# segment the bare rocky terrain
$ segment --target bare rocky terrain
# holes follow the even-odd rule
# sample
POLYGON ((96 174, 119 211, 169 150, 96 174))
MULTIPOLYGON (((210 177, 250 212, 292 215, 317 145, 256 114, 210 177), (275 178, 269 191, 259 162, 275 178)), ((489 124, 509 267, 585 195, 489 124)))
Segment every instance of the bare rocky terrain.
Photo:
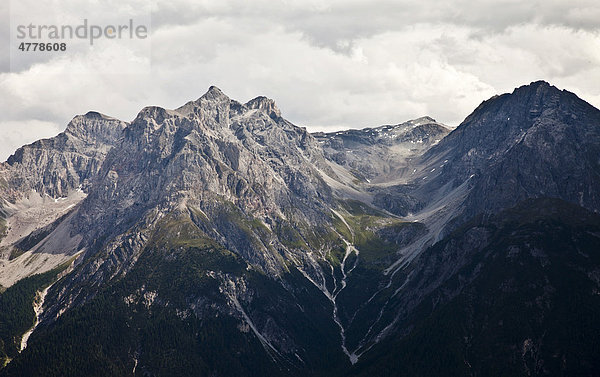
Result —
MULTIPOLYGON (((549 374, 599 371, 597 364, 583 348, 562 346, 555 337, 533 336, 544 329, 553 330, 570 320, 560 310, 569 300, 565 288, 589 298, 589 310, 578 313, 586 321, 600 311, 597 300, 600 240, 598 229, 600 173, 600 112, 571 93, 539 81, 484 102, 454 131, 428 117, 374 128, 312 134, 286 120, 274 101, 262 96, 241 104, 214 87, 198 99, 173 110, 147 106, 129 123, 93 112, 74 118, 63 134, 19 148, 0 169, 2 237, 0 245, 0 285, 10 289, 28 276, 72 263, 72 270, 53 283, 35 316, 37 324, 23 352, 6 356, 12 360, 0 375, 111 370, 111 375, 156 375, 200 373, 208 375, 426 375, 446 370, 449 375, 549 374), (535 330, 517 326, 511 310, 537 305, 535 330), (516 324, 508 330, 498 330, 487 321, 495 308, 484 297, 505 297, 507 306, 494 321, 516 324), (523 282, 510 272, 514 263, 532 276, 523 282), (476 329, 489 332, 490 344, 477 337, 476 329), (573 278, 565 286, 556 274, 573 278), (404 368, 398 360, 416 360, 404 368), (515 349, 526 349, 518 361, 515 349), (537 242, 557 236, 553 243, 537 242), (501 340, 502 331, 514 338, 501 340)), ((585 343, 598 329, 592 324, 585 343)))

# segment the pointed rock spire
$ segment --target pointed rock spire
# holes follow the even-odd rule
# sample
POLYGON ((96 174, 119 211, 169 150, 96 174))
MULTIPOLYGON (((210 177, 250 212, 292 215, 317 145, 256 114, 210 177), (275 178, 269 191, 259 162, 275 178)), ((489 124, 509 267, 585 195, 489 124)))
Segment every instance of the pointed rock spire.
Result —
POLYGON ((218 87, 214 86, 210 86, 208 90, 204 95, 199 98, 201 99, 212 100, 229 99, 229 97, 224 94, 218 87))

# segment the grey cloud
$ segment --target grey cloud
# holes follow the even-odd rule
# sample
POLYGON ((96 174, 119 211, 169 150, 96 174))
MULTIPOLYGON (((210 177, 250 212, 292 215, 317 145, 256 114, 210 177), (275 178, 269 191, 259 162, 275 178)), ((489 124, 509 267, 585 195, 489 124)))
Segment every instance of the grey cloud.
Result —
MULTIPOLYGON (((18 26, 30 26, 39 27, 56 26, 59 31, 61 26, 68 25, 76 28, 86 22, 90 26, 94 26, 102 28, 109 25, 127 25, 131 18, 136 25, 151 26, 151 2, 144 0, 129 0, 124 2, 115 0, 104 0, 100 2, 94 2, 75 0, 48 1, 26 0, 2 0, 0 7, 0 16, 5 22, 1 22, 0 35, 4 43, 1 48, 6 48, 2 55, 3 60, 10 60, 11 65, 3 64, 3 68, 0 72, 24 72, 36 65, 48 64, 59 56, 45 52, 37 51, 20 52, 16 49, 21 42, 55 42, 59 41, 47 38, 48 29, 44 30, 46 38, 36 37, 40 29, 33 29, 34 36, 21 39, 16 38, 18 26)), ((85 54, 92 48, 88 39, 70 38, 65 40, 69 55, 85 54)), ((111 41, 111 45, 120 44, 125 45, 129 42, 124 39, 111 41)), ((29 29, 25 29, 27 34, 29 29)))
POLYGON ((316 6, 314 2, 287 2, 230 0, 220 2, 218 7, 209 2, 197 3, 184 1, 174 2, 158 2, 153 13, 153 23, 155 28, 197 23, 198 20, 211 18, 228 20, 227 22, 252 19, 264 24, 279 24, 289 30, 302 32, 311 42, 318 46, 325 46, 340 50, 339 42, 369 37, 387 31, 400 31, 409 26, 421 23, 436 24, 444 23, 475 28, 473 36, 501 32, 513 26, 529 23, 550 26, 561 26, 577 30, 597 30, 600 13, 600 5, 594 0, 576 0, 572 1, 556 0, 519 1, 511 0, 458 0, 441 2, 432 0, 412 1, 381 0, 343 1, 323 2, 322 6, 316 6))

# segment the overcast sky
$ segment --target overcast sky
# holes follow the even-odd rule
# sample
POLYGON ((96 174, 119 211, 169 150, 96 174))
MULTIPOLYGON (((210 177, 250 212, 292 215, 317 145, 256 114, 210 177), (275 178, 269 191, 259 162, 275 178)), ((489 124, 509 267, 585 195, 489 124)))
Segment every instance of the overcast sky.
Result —
POLYGON ((62 131, 73 116, 94 110, 129 121, 147 104, 175 108, 202 95, 210 85, 216 85, 232 98, 244 102, 258 95, 264 95, 274 99, 287 119, 312 131, 358 128, 398 123, 425 115, 455 127, 483 100, 539 79, 575 93, 595 106, 600 107, 600 3, 596 0, 484 1, 462 0, 437 1, 317 0, 237 0, 173 0, 148 3, 141 0, 109 0, 111 18, 102 18, 93 5, 77 0, 45 1, 46 6, 14 0, 9 8, 6 0, 0 6, 2 45, 0 59, 0 160, 5 160, 18 146, 62 131), (86 18, 102 23, 120 23, 131 18, 141 23, 151 23, 151 37, 138 43, 138 55, 130 53, 121 42, 102 41, 92 49, 74 44, 63 54, 50 53, 38 58, 17 51, 9 36, 28 17, 43 23, 74 23, 86 18))

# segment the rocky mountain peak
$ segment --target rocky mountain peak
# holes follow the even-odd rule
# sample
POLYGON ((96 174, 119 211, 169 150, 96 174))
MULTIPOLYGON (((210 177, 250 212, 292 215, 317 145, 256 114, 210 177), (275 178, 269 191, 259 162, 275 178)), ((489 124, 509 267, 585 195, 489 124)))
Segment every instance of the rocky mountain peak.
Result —
POLYGON ((490 154, 505 150, 515 143, 523 139, 532 127, 539 128, 544 128, 559 122, 568 125, 597 123, 598 111, 572 93, 565 90, 561 90, 544 81, 537 81, 517 88, 511 93, 495 96, 485 101, 476 109, 437 147, 429 152, 437 154, 437 150, 452 144, 464 149, 464 153, 478 154, 487 159, 490 154), (475 147, 477 151, 470 151, 475 147))
POLYGON ((56 198, 68 195, 70 191, 82 188, 86 190, 89 184, 99 170, 103 160, 108 152, 121 137, 128 123, 119 120, 96 112, 89 112, 84 115, 79 115, 73 118, 64 132, 52 138, 39 140, 16 150, 7 160, 7 171, 3 173, 4 177, 11 189, 10 194, 6 194, 11 200, 15 200, 33 190, 56 198))
POLYGON ((112 117, 93 111, 91 111, 83 115, 75 116, 67 126, 65 132, 66 135, 74 137, 83 141, 89 144, 104 143, 112 144, 115 140, 119 138, 123 130, 128 124, 112 117))
POLYGON ((188 116, 193 115, 202 117, 201 114, 203 113, 207 114, 217 112, 223 115, 234 108, 238 108, 242 105, 226 96, 217 86, 211 86, 208 91, 196 100, 188 102, 184 105, 174 110, 175 113, 184 116, 188 116))
POLYGON ((494 116, 494 121, 504 120, 513 124, 519 123, 521 128, 531 126, 537 118, 550 116, 569 117, 575 112, 588 112, 592 106, 583 101, 574 94, 566 90, 562 90, 544 81, 537 81, 515 89, 512 93, 508 93, 498 96, 494 96, 484 102, 469 116, 464 120, 463 125, 471 123, 474 117, 481 118, 476 122, 492 125, 490 115, 494 116))
MULTIPOLYGON (((277 241, 265 244, 254 241, 260 237, 254 234, 277 224, 290 220, 308 223, 315 220, 328 221, 330 214, 319 209, 333 201, 331 191, 319 173, 329 168, 316 141, 304 130, 282 119, 273 101, 263 97, 258 97, 245 106, 226 96, 215 86, 201 97, 175 110, 152 107, 144 108, 126 130, 120 143, 110 151, 102 166, 98 181, 75 216, 86 241, 93 245, 96 235, 107 231, 114 235, 127 230, 129 219, 157 218, 157 213, 162 215, 190 207, 202 214, 197 223, 207 235, 221 241, 232 251, 247 258, 251 263, 264 271, 279 273, 287 267, 280 262, 279 251, 286 249, 277 241), (242 223, 246 219, 253 222, 250 227, 242 223)), ((132 252, 125 257, 136 257, 132 252)))
POLYGON ((415 125, 419 125, 431 123, 437 123, 437 121, 433 118, 429 116, 425 116, 418 118, 409 121, 407 122, 415 125))
POLYGON ((229 97, 222 92, 218 87, 214 86, 210 86, 208 90, 204 95, 200 97, 200 99, 211 100, 220 100, 229 99, 229 97))
POLYGON ((277 106, 274 100, 268 98, 263 96, 259 96, 247 102, 247 103, 244 105, 250 109, 260 109, 265 111, 271 118, 276 119, 281 117, 281 112, 277 106))
POLYGON ((356 129, 326 133, 315 133, 314 135, 321 145, 327 157, 350 170, 353 174, 366 182, 380 182, 401 177, 406 171, 413 171, 408 168, 409 161, 418 156, 445 137, 450 131, 447 127, 428 116, 419 118, 395 125, 385 125, 373 128, 356 129))
POLYGON ((520 90, 532 90, 530 89, 537 90, 541 89, 544 90, 553 89, 557 90, 557 88, 549 83, 543 80, 539 80, 529 83, 531 84, 523 85, 515 89, 513 92, 520 90))
POLYGON ((421 161, 429 172, 418 177, 425 183, 427 195, 451 181, 455 187, 472 187, 464 205, 468 210, 466 217, 483 212, 493 213, 499 209, 511 206, 522 200, 533 197, 557 197, 591 210, 600 209, 600 198, 592 187, 597 187, 600 183, 596 172, 600 171, 596 152, 600 141, 600 111, 570 92, 559 89, 542 80, 515 89, 512 93, 493 97, 484 102, 451 133, 421 157, 421 161))

